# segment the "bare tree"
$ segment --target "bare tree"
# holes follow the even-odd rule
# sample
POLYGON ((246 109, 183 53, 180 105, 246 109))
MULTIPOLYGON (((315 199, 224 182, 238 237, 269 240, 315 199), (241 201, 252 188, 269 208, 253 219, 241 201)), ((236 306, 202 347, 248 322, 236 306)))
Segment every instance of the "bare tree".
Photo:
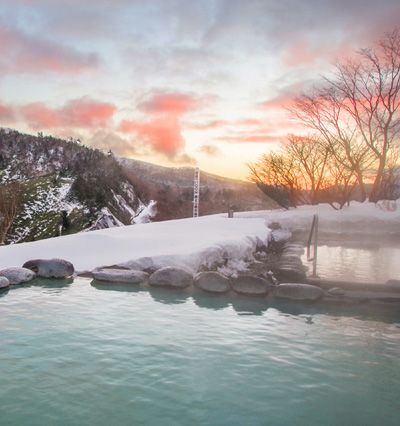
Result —
POLYGON ((370 196, 371 201, 378 201, 380 194, 380 188, 391 149, 399 143, 400 121, 400 30, 396 29, 379 42, 375 49, 364 49, 360 51, 357 60, 350 60, 338 64, 334 76, 330 78, 325 78, 325 85, 317 89, 313 93, 299 97, 291 110, 299 120, 310 128, 321 138, 331 146, 333 155, 335 155, 334 148, 340 146, 345 155, 338 156, 337 160, 356 175, 362 196, 366 198, 365 178, 367 170, 373 167, 375 171, 370 196))
POLYGON ((326 178, 326 167, 329 157, 330 151, 329 147, 320 140, 314 137, 309 137, 289 135, 287 143, 285 147, 285 152, 288 157, 292 159, 292 162, 295 166, 295 173, 301 177, 301 181, 298 189, 306 190, 309 195, 311 204, 317 203, 317 195, 326 178))
POLYGON ((21 192, 21 186, 19 182, 13 182, 0 186, 0 244, 4 244, 8 233, 14 221, 20 204, 21 192))

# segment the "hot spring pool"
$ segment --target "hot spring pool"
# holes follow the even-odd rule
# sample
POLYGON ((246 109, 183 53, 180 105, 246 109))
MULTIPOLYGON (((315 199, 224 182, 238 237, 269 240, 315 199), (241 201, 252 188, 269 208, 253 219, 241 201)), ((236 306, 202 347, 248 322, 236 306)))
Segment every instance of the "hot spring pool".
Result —
MULTIPOLYGON (((379 243, 364 242, 354 245, 343 241, 339 244, 331 241, 325 242, 322 240, 318 246, 317 267, 317 274, 320 278, 334 280, 339 280, 352 282, 377 283, 384 283, 390 279, 400 280, 400 244, 396 245, 386 245, 379 243)), ((307 262, 307 257, 305 253, 302 258, 304 264, 308 265, 309 273, 313 272, 311 262, 307 262)))
POLYGON ((281 304, 270 306, 263 300, 239 297, 233 299, 205 294, 191 295, 171 290, 142 290, 136 287, 91 286, 89 280, 77 279, 74 283, 64 285, 49 281, 14 288, 0 295, 0 425, 210 425, 398 425, 400 421, 400 312, 394 308, 381 309, 369 307, 326 308, 315 305, 281 304))

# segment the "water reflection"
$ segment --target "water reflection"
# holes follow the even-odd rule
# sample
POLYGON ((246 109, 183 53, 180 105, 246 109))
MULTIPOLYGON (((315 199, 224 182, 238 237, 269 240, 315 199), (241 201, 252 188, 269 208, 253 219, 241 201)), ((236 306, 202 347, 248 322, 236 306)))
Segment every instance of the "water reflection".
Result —
POLYGON ((189 299, 190 295, 185 289, 165 288, 161 287, 148 287, 148 291, 153 300, 160 303, 167 304, 181 304, 185 303, 189 299))
POLYGON ((90 281, 90 285, 98 290, 107 291, 129 292, 133 292, 136 293, 146 291, 143 288, 136 284, 122 283, 110 283, 102 281, 94 280, 90 281))
MULTIPOLYGON (((71 279, 36 279, 24 285, 14 287, 22 289, 32 287, 40 287, 51 290, 47 293, 61 293, 60 289, 68 291, 69 288, 74 289, 78 286, 82 286, 82 292, 86 292, 88 287, 96 290, 109 292, 109 297, 112 298, 112 292, 139 293, 147 294, 157 303, 173 305, 180 305, 190 301, 200 308, 217 311, 231 307, 237 315, 245 315, 262 316, 270 309, 275 309, 282 314, 297 318, 311 325, 315 322, 318 315, 327 315, 333 318, 350 317, 362 320, 371 320, 391 324, 400 324, 400 313, 399 304, 393 303, 361 302, 357 303, 324 301, 312 302, 300 302, 277 299, 270 297, 259 297, 239 295, 233 293, 219 294, 212 294, 196 289, 179 289, 156 287, 144 287, 137 285, 109 283, 95 280, 91 281, 77 277, 75 281, 71 279)), ((12 288, 0 290, 0 298, 5 298, 2 303, 6 303, 6 297, 13 294, 12 288)))
POLYGON ((215 310, 220 310, 225 309, 230 306, 230 302, 229 298, 225 295, 221 294, 212 294, 204 292, 199 290, 193 292, 192 297, 195 304, 200 307, 215 310))

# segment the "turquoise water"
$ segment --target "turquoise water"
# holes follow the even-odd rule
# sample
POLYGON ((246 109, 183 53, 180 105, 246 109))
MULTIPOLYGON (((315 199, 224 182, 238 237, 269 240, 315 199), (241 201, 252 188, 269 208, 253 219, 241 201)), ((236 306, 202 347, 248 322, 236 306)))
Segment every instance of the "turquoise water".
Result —
POLYGON ((400 311, 394 308, 301 306, 297 304, 268 305, 266 301, 241 297, 231 298, 162 290, 144 290, 134 287, 91 286, 89 280, 79 279, 73 283, 56 285, 50 281, 15 288, 0 295, 0 425, 7 425, 336 425, 400 425, 400 311))

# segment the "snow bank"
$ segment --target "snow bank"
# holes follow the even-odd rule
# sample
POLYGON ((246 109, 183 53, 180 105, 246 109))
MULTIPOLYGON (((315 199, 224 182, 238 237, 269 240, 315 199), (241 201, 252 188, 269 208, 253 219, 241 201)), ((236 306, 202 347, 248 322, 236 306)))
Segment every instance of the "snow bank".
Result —
POLYGON ((260 240, 267 241, 270 232, 265 223, 265 216, 247 219, 239 218, 229 219, 220 215, 136 225, 106 229, 37 241, 0 247, 0 268, 22 265, 27 260, 38 258, 49 258, 58 257, 72 262, 78 271, 89 270, 106 265, 119 264, 143 258, 151 258, 151 263, 162 266, 167 265, 183 266, 194 271, 201 263, 210 264, 216 260, 229 258, 233 262, 249 256, 255 249, 260 240))
MULTIPOLYGON (((278 210, 236 213, 234 219, 228 219, 224 214, 162 222, 135 225, 105 229, 33 242, 0 247, 0 268, 19 266, 29 259, 58 257, 71 261, 78 271, 89 270, 106 265, 121 264, 132 266, 180 266, 196 272, 200 265, 210 265, 216 262, 225 264, 224 272, 228 273, 245 267, 244 259, 251 257, 260 241, 267 242, 271 232, 266 225, 272 222, 278 222, 292 231, 309 231, 313 214, 318 212, 321 231, 337 235, 346 235, 351 237, 357 235, 400 235, 400 202, 396 201, 387 211, 385 206, 368 203, 354 203, 338 212, 328 205, 306 206, 287 211, 278 210)), ((277 231, 277 236, 281 232, 284 237, 286 232, 277 231)))
POLYGON ((400 200, 388 203, 382 202, 377 204, 365 202, 364 203, 354 202, 340 210, 334 210, 329 204, 322 204, 314 206, 308 205, 289 210, 277 210, 235 213, 235 217, 248 218, 264 218, 268 224, 272 222, 278 222, 284 227, 289 229, 293 232, 301 232, 305 231, 309 232, 314 214, 318 214, 319 218, 319 230, 324 234, 331 234, 340 237, 345 236, 349 237, 368 236, 374 236, 378 235, 387 237, 400 236, 400 200))

